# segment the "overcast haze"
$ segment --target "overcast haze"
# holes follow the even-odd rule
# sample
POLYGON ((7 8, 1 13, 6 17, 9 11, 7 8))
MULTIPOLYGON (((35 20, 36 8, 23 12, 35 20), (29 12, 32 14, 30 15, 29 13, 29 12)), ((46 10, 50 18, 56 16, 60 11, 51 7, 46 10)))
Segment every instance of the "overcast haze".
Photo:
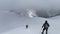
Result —
POLYGON ((46 17, 58 15, 60 14, 60 0, 16 0, 16 4, 14 5, 14 9, 20 10, 21 12, 20 8, 21 9, 25 11, 28 9, 32 9, 35 10, 38 16, 42 16, 45 17, 46 15, 46 17), (38 13, 39 13, 39 14, 38 15, 38 13))
POLYGON ((24 10, 25 11, 28 9, 32 9, 36 11, 38 16, 42 16, 45 17, 46 15, 46 17, 58 15, 60 14, 60 0, 0 0, 0 10, 15 10, 13 11, 17 10, 18 11, 19 9, 20 12, 24 10), (38 15, 38 13, 39 13, 39 14, 38 15))
POLYGON ((23 8, 28 9, 35 9, 39 10, 44 9, 48 10, 49 9, 54 9, 59 10, 60 9, 59 5, 60 7, 60 0, 0 0, 0 6, 1 8, 0 9, 5 9, 3 8, 7 9, 5 8, 9 9, 7 8, 11 9, 13 6, 13 9, 25 9, 23 8))

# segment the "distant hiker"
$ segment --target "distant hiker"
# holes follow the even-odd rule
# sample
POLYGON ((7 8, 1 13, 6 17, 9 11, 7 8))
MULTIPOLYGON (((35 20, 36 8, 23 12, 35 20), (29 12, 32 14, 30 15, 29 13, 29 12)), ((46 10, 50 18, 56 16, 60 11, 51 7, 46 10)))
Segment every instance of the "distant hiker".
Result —
POLYGON ((26 30, 28 27, 28 25, 26 25, 26 30))
POLYGON ((46 20, 42 27, 43 28, 42 33, 43 34, 44 34, 45 29, 46 30, 46 34, 47 34, 48 30, 49 25, 50 26, 47 21, 48 20, 46 20))

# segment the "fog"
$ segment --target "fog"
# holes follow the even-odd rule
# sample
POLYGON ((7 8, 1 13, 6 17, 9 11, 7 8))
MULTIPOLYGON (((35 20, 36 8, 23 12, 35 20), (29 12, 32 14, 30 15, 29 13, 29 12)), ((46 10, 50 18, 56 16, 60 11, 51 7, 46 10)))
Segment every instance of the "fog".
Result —
POLYGON ((13 11, 17 10, 16 13, 18 11, 23 12, 21 11, 25 12, 26 11, 27 13, 27 9, 31 9, 36 11, 37 16, 41 17, 41 16, 45 17, 49 17, 59 15, 60 13, 60 0, 0 0, 0 10, 15 10, 13 11))
POLYGON ((60 5, 60 0, 16 0, 16 6, 15 4, 16 9, 20 8, 18 9, 22 8, 26 8, 26 9, 30 8, 39 10, 42 9, 47 9, 45 10, 52 9, 60 9, 59 5, 60 7, 59 3, 60 5))
POLYGON ((17 0, 15 5, 14 9, 20 10, 21 9, 26 11, 27 9, 31 9, 35 10, 38 16, 41 17, 50 17, 55 16, 60 14, 60 6, 59 8, 60 4, 60 0, 17 0))
POLYGON ((12 9, 13 1, 14 0, 0 0, 0 10, 11 10, 12 9))

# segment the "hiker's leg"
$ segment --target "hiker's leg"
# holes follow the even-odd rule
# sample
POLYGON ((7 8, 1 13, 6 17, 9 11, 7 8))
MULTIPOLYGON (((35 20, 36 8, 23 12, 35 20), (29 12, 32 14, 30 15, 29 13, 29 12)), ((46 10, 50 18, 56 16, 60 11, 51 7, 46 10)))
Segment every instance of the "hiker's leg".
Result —
POLYGON ((42 32, 42 34, 44 34, 45 27, 42 32))
POLYGON ((48 29, 46 29, 46 34, 48 34, 48 29))

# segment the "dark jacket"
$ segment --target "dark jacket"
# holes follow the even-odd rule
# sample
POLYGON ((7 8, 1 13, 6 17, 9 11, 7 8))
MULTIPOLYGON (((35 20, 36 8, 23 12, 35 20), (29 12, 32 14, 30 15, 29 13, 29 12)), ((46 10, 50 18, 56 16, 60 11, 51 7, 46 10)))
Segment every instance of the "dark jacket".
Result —
POLYGON ((42 28, 45 27, 43 28, 48 28, 50 26, 46 20, 42 27, 42 28))

